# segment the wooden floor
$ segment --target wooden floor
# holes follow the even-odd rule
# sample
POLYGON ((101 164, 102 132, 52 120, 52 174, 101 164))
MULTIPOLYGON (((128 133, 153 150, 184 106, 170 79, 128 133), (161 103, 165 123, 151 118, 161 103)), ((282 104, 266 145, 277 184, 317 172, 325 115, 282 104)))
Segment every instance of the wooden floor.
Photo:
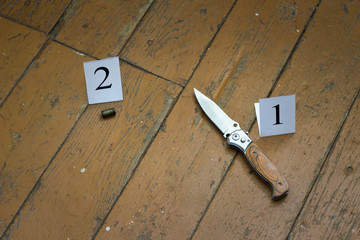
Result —
POLYGON ((305 0, 301 1, 229 0, 170 0, 166 1, 146 0, 67 0, 57 1, 1 0, 0 5, 0 231, 0 239, 205 239, 360 239, 360 0, 305 0), (290 190, 287 197, 279 201, 271 200, 271 190, 254 174, 243 156, 227 146, 226 140, 201 110, 194 96, 194 87, 216 101, 234 120, 238 121, 277 166, 289 182, 290 190), (93 105, 87 104, 83 62, 119 55, 124 97, 124 101, 93 105), (296 94, 296 133, 260 139, 253 105, 261 98, 296 94), (113 106, 117 112, 115 117, 105 120, 100 117, 101 110, 113 106))

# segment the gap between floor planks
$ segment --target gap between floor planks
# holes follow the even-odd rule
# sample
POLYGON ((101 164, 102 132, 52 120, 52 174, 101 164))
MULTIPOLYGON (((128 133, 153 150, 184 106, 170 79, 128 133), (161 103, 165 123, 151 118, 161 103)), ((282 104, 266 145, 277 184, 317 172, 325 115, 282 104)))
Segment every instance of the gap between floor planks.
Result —
MULTIPOLYGON (((30 63, 19 79, 16 83, 15 82, 14 88, 18 82, 21 81, 22 77, 26 74, 27 70, 32 63, 39 55, 43 49, 47 46, 49 39, 44 44, 44 45, 30 62, 30 63)), ((334 146, 338 138, 338 136, 346 120, 348 115, 346 115, 346 117, 343 122, 333 142, 332 141, 331 147, 326 156, 326 160, 324 162, 322 166, 323 166, 334 146)), ((287 61, 284 65, 283 69, 285 69, 288 63, 292 56, 294 51, 296 51, 296 47, 298 43, 301 39, 308 25, 309 21, 304 30, 300 36, 291 53, 287 61)), ((59 29, 57 29, 58 22, 54 27, 49 34, 51 39, 54 39, 59 29)), ((167 79, 166 79, 157 75, 138 66, 134 65, 133 66, 138 68, 144 71, 154 75, 163 79, 167 81, 172 81, 167 79)), ((198 66, 202 60, 206 52, 206 50, 205 50, 201 57, 201 58, 192 74, 190 78, 192 77, 198 66)), ((65 137, 64 141, 59 147, 55 154, 56 156, 56 154, 63 144, 67 139, 65 137)), ((269 92, 268 96, 270 95, 274 87, 276 86, 277 80, 273 85, 273 87, 271 91, 269 92)), ((213 38, 209 45, 210 46, 214 38, 216 37, 217 33, 216 33, 213 38)), ((76 121, 70 131, 70 133, 76 124, 78 122, 76 121)), ((69 46, 66 46, 73 49, 79 52, 82 52, 69 46)), ((282 72, 278 75, 278 80, 281 76, 282 72)), ((253 126, 255 122, 255 120, 254 119, 251 126, 253 126)), ((317 179, 318 178, 316 178, 312 186, 313 187, 317 179)), ((308 199, 306 197, 306 199, 303 205, 305 205, 305 204, 308 199)), ((312 15, 309 19, 310 22, 313 16, 314 15, 312 15)), ((312 189, 312 187, 307 196, 308 197, 312 189)), ((215 197, 216 193, 215 193, 212 199, 215 197)), ((316 12, 316 10, 315 9, 313 14, 316 12)), ((5 103, 7 97, 4 100, 5 103)), ((353 100, 352 107, 354 103, 354 101, 353 100)), ((89 55, 85 53, 82 54, 85 54, 89 56, 89 55)), ((301 209, 299 213, 300 214, 302 209, 301 209)), ((10 92, 8 95, 12 94, 10 92)), ((177 99, 178 99, 181 94, 180 94, 177 99)), ((350 108, 348 112, 352 109, 350 108)), ((172 111, 170 110, 168 114, 172 111)), ((144 15, 143 19, 146 16, 144 15)), ((224 22, 227 19, 225 18, 224 22)), ((221 29, 219 28, 218 32, 221 29)), ((64 45, 63 43, 59 42, 60 43, 64 45)), ((50 162, 49 166, 52 163, 50 162)), ((320 3, 319 1, 318 6, 320 3)), ((136 27, 135 30, 133 31, 136 31, 136 27)), ((166 117, 165 120, 163 121, 166 121, 166 117)), ((135 167, 134 172, 136 169, 135 167)), ((46 170, 45 168, 44 173, 46 170)), ((40 176, 39 181, 41 178, 40 176)), ((53 156, 52 159, 54 158, 53 156)))

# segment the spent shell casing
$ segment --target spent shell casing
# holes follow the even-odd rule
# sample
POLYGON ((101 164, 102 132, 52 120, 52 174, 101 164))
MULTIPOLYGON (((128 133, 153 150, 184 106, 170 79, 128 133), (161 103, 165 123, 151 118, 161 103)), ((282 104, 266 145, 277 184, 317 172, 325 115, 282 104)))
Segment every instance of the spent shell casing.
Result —
POLYGON ((105 118, 110 117, 115 115, 115 113, 116 113, 114 108, 111 108, 103 110, 101 112, 102 117, 105 118))

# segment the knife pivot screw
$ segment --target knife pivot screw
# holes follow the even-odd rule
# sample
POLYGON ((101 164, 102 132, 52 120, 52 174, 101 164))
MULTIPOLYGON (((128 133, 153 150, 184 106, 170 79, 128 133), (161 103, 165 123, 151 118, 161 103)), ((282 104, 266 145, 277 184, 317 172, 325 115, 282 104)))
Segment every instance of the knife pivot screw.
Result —
POLYGON ((240 139, 240 135, 236 133, 235 134, 234 133, 232 137, 234 141, 235 140, 236 141, 240 139))

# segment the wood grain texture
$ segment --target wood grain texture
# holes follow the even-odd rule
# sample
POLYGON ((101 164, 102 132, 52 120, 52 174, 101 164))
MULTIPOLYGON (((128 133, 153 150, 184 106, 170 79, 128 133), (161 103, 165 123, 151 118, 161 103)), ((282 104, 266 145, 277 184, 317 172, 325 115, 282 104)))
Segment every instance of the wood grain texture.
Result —
MULTIPOLYGON (((238 161, 244 161, 239 157, 230 170, 195 234, 194 239, 282 239, 286 238, 307 194, 321 167, 352 102, 360 86, 359 78, 360 24, 358 20, 359 2, 348 2, 347 10, 331 1, 323 1, 309 26, 288 67, 277 84, 272 96, 296 94, 296 100, 297 112, 296 116, 297 128, 295 134, 258 139, 254 138, 271 159, 277 160, 276 165, 282 170, 292 189, 288 196, 283 201, 277 202, 266 200, 266 188, 258 181, 257 177, 247 174, 250 169, 238 161)), ((255 124, 252 135, 258 136, 257 127, 255 124)))
POLYGON ((0 236, 14 216, 65 138, 86 106, 87 101, 86 97, 85 82, 83 75, 82 62, 91 59, 79 55, 69 49, 55 43, 51 43, 33 63, 25 76, 17 85, 0 110, 0 202, 0 236))
POLYGON ((360 207, 360 108, 360 98, 358 97, 343 128, 329 159, 321 171, 318 179, 300 216, 297 221, 289 239, 360 239, 360 217, 359 213, 360 207))
POLYGON ((359 239, 359 120, 360 56, 359 1, 312 0, 296 1, 265 0, 185 1, 157 1, 147 0, 97 2, 92 0, 54 1, 5 0, 0 2, 0 90, 13 89, 0 107, 0 239, 210 239, 359 239), (211 98, 247 131, 255 119, 253 103, 267 96, 297 94, 297 131, 293 134, 259 139, 256 122, 250 135, 286 178, 291 188, 288 197, 278 202, 269 198, 271 191, 253 172, 242 155, 229 147, 219 131, 201 110, 193 94, 194 86, 211 98), (83 62, 91 59, 81 55, 80 50, 101 58, 124 53, 121 68, 125 93, 123 102, 87 106, 83 67, 83 62), (113 118, 101 119, 101 109, 115 107, 117 114, 113 118), (170 81, 186 86, 184 90, 170 81), (151 73, 169 78, 159 79, 151 73), (45 38, 54 38, 60 45, 45 38), (7 73, 15 75, 6 79, 7 73))
POLYGON ((117 55, 124 44, 153 1, 153 0, 120 1, 116 0, 106 1, 89 0, 91 1, 81 0, 77 1, 73 1, 71 6, 66 14, 62 23, 62 29, 55 39, 98 58, 111 57, 117 55))
POLYGON ((0 27, 1 31, 0 40, 0 74, 1 78, 0 85, 0 105, 2 104, 5 98, 13 87, 31 61, 38 52, 46 40, 47 39, 45 35, 23 26, 0 17, 0 27))
POLYGON ((114 203, 155 135, 181 89, 181 87, 139 70, 126 64, 121 64, 122 80, 124 95, 124 101, 89 106, 77 124, 43 176, 8 232, 6 233, 7 239, 90 239, 104 219, 114 203), (118 112, 114 117, 107 119, 102 119, 100 110, 113 107, 118 112))
MULTIPOLYGON (((189 82, 167 119, 163 128, 157 136, 138 167, 134 175, 117 202, 100 231, 95 239, 189 239, 202 216, 236 153, 233 149, 229 148, 221 133, 201 111, 193 92, 194 87, 218 103, 230 117, 238 121, 245 130, 250 126, 254 118, 254 110, 253 103, 266 95, 271 88, 273 81, 280 71, 299 35, 294 27, 301 29, 310 15, 313 2, 309 1, 298 7, 298 15, 290 20, 283 20, 282 17, 291 16, 291 12, 283 12, 278 16, 274 2, 240 1, 235 6, 192 78, 189 82), (255 14, 256 10, 264 13, 261 21, 273 23, 266 25, 262 24, 255 14), (257 29, 256 34, 252 29, 257 29)), ((259 189, 268 199, 268 192, 259 189)), ((233 191, 240 191, 237 186, 233 191)), ((265 185, 260 181, 260 186, 265 185)))
POLYGON ((19 22, 33 27, 41 31, 48 33, 52 29, 59 19, 70 2, 72 0, 64 0, 60 1, 54 0, 15 0, 17 1, 9 0, 4 0, 0 2, 0 13, 14 20, 19 22))
POLYGON ((251 143, 248 147, 246 151, 246 157, 250 165, 254 171, 258 174, 261 179, 271 187, 272 191, 272 199, 278 200, 286 196, 288 192, 289 188, 287 181, 277 168, 269 159, 266 155, 255 143, 251 143))
POLYGON ((124 59, 146 69, 151 72, 182 85, 186 84, 198 63, 203 53, 207 48, 209 43, 215 34, 227 13, 233 5, 234 0, 210 1, 205 0, 193 1, 187 1, 168 0, 164 1, 156 1, 133 36, 131 38, 120 55, 124 59))

